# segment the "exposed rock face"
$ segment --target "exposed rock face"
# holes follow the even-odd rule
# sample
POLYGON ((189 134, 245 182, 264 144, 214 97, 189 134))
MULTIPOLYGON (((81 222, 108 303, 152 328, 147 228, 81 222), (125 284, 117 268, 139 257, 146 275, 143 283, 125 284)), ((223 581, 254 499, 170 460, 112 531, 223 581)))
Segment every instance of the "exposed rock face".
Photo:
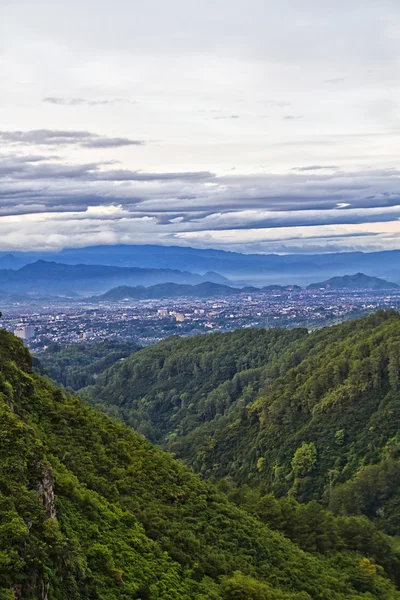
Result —
MULTIPOLYGON (((42 479, 38 485, 38 492, 42 500, 45 510, 47 519, 56 518, 55 496, 53 486, 53 479, 50 466, 46 462, 42 462, 39 467, 43 475, 42 479)), ((48 600, 48 586, 45 581, 42 573, 40 573, 38 577, 37 586, 38 592, 40 596, 40 600, 48 600)), ((16 596, 16 600, 20 600, 18 596, 16 596)))
POLYGON ((42 499, 45 508, 46 514, 48 518, 56 518, 56 513, 55 500, 53 486, 53 480, 51 471, 49 466, 45 462, 41 466, 43 474, 43 478, 41 482, 39 482, 38 491, 42 499))

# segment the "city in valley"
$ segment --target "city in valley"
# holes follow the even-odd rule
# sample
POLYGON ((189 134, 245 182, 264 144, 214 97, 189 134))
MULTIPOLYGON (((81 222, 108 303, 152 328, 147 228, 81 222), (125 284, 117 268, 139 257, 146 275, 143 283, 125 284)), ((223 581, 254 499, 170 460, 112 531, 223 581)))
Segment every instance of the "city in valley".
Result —
POLYGON ((24 340, 33 351, 46 349, 49 344, 56 343, 62 345, 78 343, 88 343, 110 339, 125 341, 135 341, 143 345, 150 345, 172 335, 188 336, 198 334, 252 327, 268 328, 275 327, 291 328, 296 327, 305 327, 311 330, 370 313, 380 308, 398 308, 400 304, 400 290, 375 291, 369 290, 304 290, 296 291, 286 290, 257 293, 241 293, 232 297, 213 297, 197 299, 186 297, 170 299, 133 300, 127 299, 116 302, 97 301, 93 299, 82 300, 61 298, 42 302, 3 304, 2 326, 24 340))

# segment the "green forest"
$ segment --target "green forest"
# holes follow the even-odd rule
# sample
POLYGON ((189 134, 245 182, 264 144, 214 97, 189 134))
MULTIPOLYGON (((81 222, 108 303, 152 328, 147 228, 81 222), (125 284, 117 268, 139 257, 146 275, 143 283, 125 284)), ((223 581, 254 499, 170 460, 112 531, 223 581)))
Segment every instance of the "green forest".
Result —
POLYGON ((381 311, 369 317, 308 333, 306 329, 251 329, 187 338, 172 337, 149 348, 115 346, 118 342, 63 348, 34 359, 18 339, 1 329, 0 338, 0 600, 154 600, 223 600, 400 599, 400 440, 398 431, 400 400, 400 315, 393 311, 381 311), (82 371, 89 379, 72 377, 82 371), (95 384, 80 389, 87 380, 95 384), (61 390, 50 378, 65 386, 61 390), (78 398, 72 388, 81 390, 78 398))
POLYGON ((57 343, 52 343, 44 350, 38 351, 33 359, 33 365, 39 374, 46 375, 61 385, 76 391, 84 387, 94 384, 97 376, 118 361, 141 349, 141 346, 134 342, 126 342, 111 340, 107 340, 97 343, 75 344, 64 346, 57 343))
POLYGON ((302 503, 315 501, 340 516, 365 515, 381 530, 391 535, 400 535, 400 317, 395 311, 381 311, 367 317, 309 333, 305 330, 246 330, 185 339, 171 338, 155 346, 144 349, 103 373, 94 386, 83 390, 82 396, 91 403, 121 418, 129 425, 183 460, 204 477, 220 482, 225 479, 230 486, 246 486, 281 498, 290 498, 302 503))
POLYGON ((253 599, 257 600, 369 598, 388 599, 399 598, 400 555, 392 539, 379 531, 363 517, 338 518, 312 509, 303 513, 294 500, 286 507, 283 503, 268 509, 269 496, 235 499, 223 481, 218 485, 202 480, 181 462, 153 446, 139 434, 87 405, 74 395, 67 395, 45 378, 32 372, 31 357, 20 341, 3 330, 0 334, 0 593, 1 599, 155 599, 253 599), (289 515, 297 514, 295 531, 289 532, 289 515), (277 523, 268 524, 274 513, 277 523), (318 518, 327 530, 321 531, 318 518))

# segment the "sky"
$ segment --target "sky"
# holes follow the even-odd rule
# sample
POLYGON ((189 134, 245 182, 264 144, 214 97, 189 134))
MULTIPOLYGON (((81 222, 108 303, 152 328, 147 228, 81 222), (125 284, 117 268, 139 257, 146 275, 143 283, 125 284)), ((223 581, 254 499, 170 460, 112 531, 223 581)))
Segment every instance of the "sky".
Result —
POLYGON ((116 243, 137 244, 152 243, 253 252, 306 253, 400 248, 400 2, 396 0, 279 0, 112 0, 0 0, 0 251, 47 249, 116 243))

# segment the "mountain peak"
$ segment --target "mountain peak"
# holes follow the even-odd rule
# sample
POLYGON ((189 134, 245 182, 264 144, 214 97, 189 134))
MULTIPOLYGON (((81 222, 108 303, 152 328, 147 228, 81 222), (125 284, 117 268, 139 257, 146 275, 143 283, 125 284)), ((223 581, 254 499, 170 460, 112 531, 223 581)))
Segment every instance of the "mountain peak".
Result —
POLYGON ((399 289, 400 286, 395 283, 386 281, 386 280, 376 277, 369 276, 361 272, 355 273, 357 274, 333 277, 325 281, 310 284, 307 289, 335 289, 339 290, 342 289, 355 290, 359 289, 380 290, 399 289))

